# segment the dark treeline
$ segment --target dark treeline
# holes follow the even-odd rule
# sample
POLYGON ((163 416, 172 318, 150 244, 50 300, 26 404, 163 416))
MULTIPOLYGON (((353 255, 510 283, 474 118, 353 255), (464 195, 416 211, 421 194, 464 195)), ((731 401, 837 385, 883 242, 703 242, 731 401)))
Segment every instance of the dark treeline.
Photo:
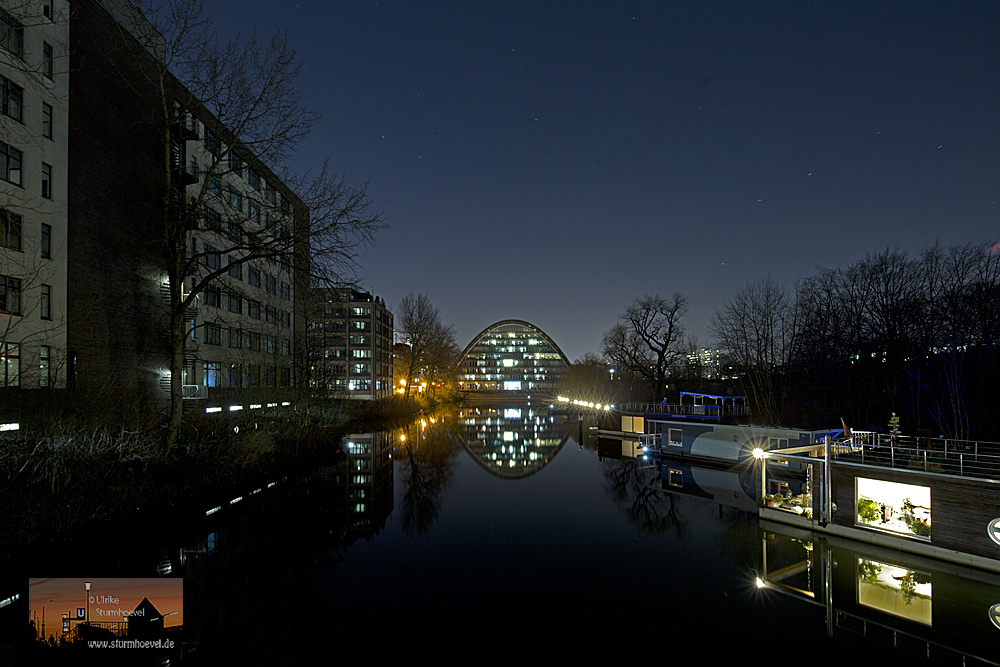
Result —
POLYGON ((1000 430, 1000 407, 996 399, 1000 334, 1000 251, 979 245, 944 248, 936 244, 913 256, 899 249, 870 254, 847 267, 821 270, 788 289, 766 276, 748 283, 717 312, 712 330, 749 399, 756 419, 764 422, 809 425, 831 425, 843 418, 852 428, 884 430, 893 412, 900 416, 904 432, 960 438, 996 438, 1000 430))

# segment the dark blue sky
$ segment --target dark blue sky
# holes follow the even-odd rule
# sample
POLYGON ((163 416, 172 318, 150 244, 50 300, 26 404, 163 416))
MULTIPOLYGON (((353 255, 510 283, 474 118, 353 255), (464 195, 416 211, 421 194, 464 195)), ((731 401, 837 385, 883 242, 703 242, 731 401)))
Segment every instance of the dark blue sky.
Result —
POLYGON ((319 163, 326 154, 351 183, 370 179, 370 191, 391 226, 365 256, 362 284, 395 305, 410 291, 427 293, 464 345, 482 329, 501 318, 527 319, 548 332, 572 359, 594 350, 629 300, 646 293, 686 293, 692 306, 685 322, 704 346, 711 343, 706 324, 719 306, 744 282, 767 271, 787 285, 820 267, 844 265, 890 245, 916 252, 939 239, 944 245, 1000 240, 1000 2, 547 2, 503 3, 258 1, 210 0, 220 37, 256 28, 260 37, 286 29, 305 64, 302 86, 306 102, 324 115, 295 161, 300 170, 319 163))

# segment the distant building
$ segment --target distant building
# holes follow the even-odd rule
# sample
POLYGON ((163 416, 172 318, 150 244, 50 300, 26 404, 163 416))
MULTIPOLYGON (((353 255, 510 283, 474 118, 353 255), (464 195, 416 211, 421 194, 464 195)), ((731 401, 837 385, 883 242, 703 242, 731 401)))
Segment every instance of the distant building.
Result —
POLYGON ((523 320, 504 320, 491 325, 478 334, 462 353, 459 363, 459 390, 469 392, 530 393, 555 393, 558 381, 569 365, 569 360, 552 339, 539 328, 523 320))
POLYGON ((390 397, 393 392, 393 315, 386 307, 383 299, 355 289, 338 288, 334 289, 313 289, 310 309, 308 346, 309 386, 320 393, 358 399, 376 399, 390 397))
POLYGON ((706 379, 722 379, 722 371, 721 350, 710 348, 702 348, 687 355, 688 364, 689 368, 695 369, 699 377, 706 379))

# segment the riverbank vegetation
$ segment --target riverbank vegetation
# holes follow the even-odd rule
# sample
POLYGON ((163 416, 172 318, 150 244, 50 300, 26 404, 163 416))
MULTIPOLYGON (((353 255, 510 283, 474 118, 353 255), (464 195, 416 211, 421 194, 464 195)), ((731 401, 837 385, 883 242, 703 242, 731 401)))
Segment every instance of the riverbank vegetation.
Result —
MULTIPOLYGON (((904 433, 997 440, 1000 435, 1000 406, 993 399, 993 388, 1000 379, 1000 245, 974 244, 944 248, 936 243, 913 255, 898 249, 872 252, 846 267, 818 269, 816 273, 791 284, 782 284, 766 274, 751 279, 718 308, 711 329, 720 360, 708 369, 699 367, 698 346, 672 333, 677 330, 667 310, 642 307, 652 298, 637 299, 604 338, 604 362, 622 379, 647 380, 654 393, 640 392, 633 399, 659 401, 676 395, 676 389, 747 396, 752 418, 757 423, 806 427, 839 426, 841 419, 858 430, 886 430, 895 413, 904 433), (674 361, 661 382, 657 348, 671 342, 674 361), (656 338, 641 335, 653 323, 656 338)), ((671 303, 684 303, 682 295, 675 295, 671 303)))
POLYGON ((4 433, 0 439, 0 535, 4 536, 0 550, 12 553, 24 547, 71 534, 99 521, 121 519, 174 507, 213 506, 219 494, 307 469, 311 465, 334 463, 342 454, 340 445, 345 434, 390 429, 414 419, 425 407, 415 400, 354 401, 332 400, 311 401, 307 407, 265 410, 257 414, 246 412, 186 415, 177 445, 164 453, 160 428, 126 430, 103 424, 85 426, 78 420, 53 421, 43 429, 4 433))

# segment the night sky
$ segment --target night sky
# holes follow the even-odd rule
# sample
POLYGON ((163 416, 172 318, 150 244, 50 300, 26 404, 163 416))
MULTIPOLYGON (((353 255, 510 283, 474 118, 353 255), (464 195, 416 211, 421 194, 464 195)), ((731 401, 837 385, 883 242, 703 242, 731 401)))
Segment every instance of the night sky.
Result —
POLYGON ((994 242, 1000 235, 1000 2, 557 2, 495 3, 209 0, 221 38, 256 29, 261 38, 285 29, 304 62, 304 101, 324 115, 294 161, 299 171, 318 164, 326 154, 351 184, 370 180, 370 192, 391 226, 362 260, 361 284, 395 307, 407 292, 427 292, 464 347, 482 328, 507 317, 529 320, 549 333, 572 360, 595 350, 628 301, 645 293, 686 293, 692 306, 684 322, 704 346, 712 342, 706 325, 717 308, 744 282, 767 271, 784 284, 892 246, 915 252, 939 239, 944 245, 994 242))

